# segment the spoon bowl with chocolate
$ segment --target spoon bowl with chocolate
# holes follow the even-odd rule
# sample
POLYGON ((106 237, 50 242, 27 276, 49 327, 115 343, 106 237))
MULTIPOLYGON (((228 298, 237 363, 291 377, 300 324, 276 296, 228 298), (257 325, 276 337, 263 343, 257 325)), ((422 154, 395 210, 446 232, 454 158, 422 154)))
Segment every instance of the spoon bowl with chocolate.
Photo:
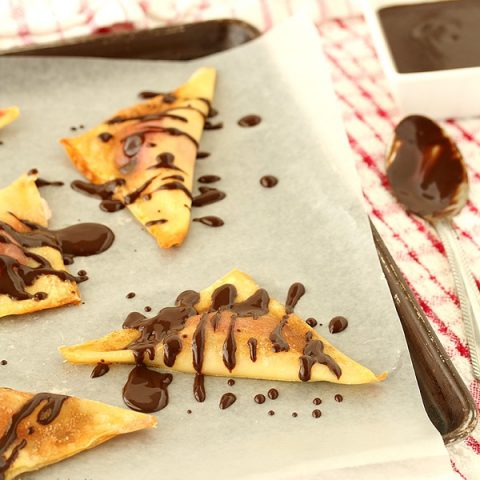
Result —
POLYGON ((388 149, 386 158, 387 176, 395 196, 409 211, 424 218, 435 227, 445 248, 455 281, 457 292, 460 300, 465 329, 471 355, 474 374, 480 380, 480 295, 471 272, 467 264, 452 223, 453 217, 461 211, 468 199, 469 185, 466 167, 461 153, 454 142, 438 124, 429 118, 419 115, 405 117, 395 128, 393 139, 388 149))

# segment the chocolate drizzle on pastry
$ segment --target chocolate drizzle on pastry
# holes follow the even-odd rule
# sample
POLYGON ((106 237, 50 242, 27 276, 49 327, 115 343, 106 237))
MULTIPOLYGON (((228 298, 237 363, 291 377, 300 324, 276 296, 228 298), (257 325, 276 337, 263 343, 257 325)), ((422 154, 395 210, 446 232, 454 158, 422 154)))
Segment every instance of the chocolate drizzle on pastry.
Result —
POLYGON ((35 223, 17 218, 12 214, 15 219, 30 230, 25 232, 19 232, 7 223, 0 222, 0 294, 5 294, 16 300, 34 299, 39 301, 47 298, 47 293, 39 292, 33 295, 27 292, 26 288, 32 285, 41 275, 53 275, 64 281, 70 281, 78 283, 87 280, 88 276, 80 276, 76 277, 64 270, 54 269, 49 261, 41 255, 31 252, 28 248, 49 247, 56 249, 61 253, 66 264, 72 264, 74 256, 87 256, 101 253, 110 247, 114 239, 114 233, 104 225, 91 223, 79 224, 57 230, 50 230, 35 223), (29 260, 35 262, 35 266, 26 265, 29 260))
MULTIPOLYGON (((155 360, 158 345, 163 344, 163 363, 168 367, 173 367, 178 356, 185 347, 185 340, 190 336, 182 332, 190 318, 197 317, 193 320, 195 327, 191 339, 191 347, 193 368, 196 373, 193 385, 193 395, 198 402, 203 402, 206 397, 203 372, 207 336, 211 328, 215 333, 220 327, 226 332, 222 352, 223 363, 228 370, 233 372, 237 364, 237 341, 236 335, 240 330, 239 319, 249 317, 256 321, 262 322, 262 317, 269 315, 270 297, 265 289, 257 289, 250 297, 238 302, 236 286, 226 283, 212 291, 210 309, 199 312, 196 307, 200 300, 200 294, 192 290, 183 291, 176 299, 175 306, 161 309, 155 316, 148 318, 138 312, 133 312, 128 315, 123 324, 123 328, 138 330, 140 336, 128 345, 134 356, 136 364, 124 389, 124 398, 127 405, 141 411, 149 412, 165 407, 168 401, 167 387, 172 377, 155 377, 143 363, 155 360), (144 399, 148 398, 157 398, 151 405, 144 399), (155 395, 156 390, 162 391, 155 395)), ((315 363, 326 365, 338 378, 341 374, 341 369, 334 360, 323 351, 323 343, 313 338, 313 331, 307 331, 305 338, 305 346, 299 360, 299 378, 303 381, 310 381, 312 368, 315 363)), ((305 294, 305 287, 300 283, 295 283, 289 288, 285 305, 285 314, 270 334, 270 339, 274 352, 286 352, 291 348, 283 332, 298 301, 305 294)), ((247 342, 251 362, 257 361, 257 339, 252 337, 247 342)), ((228 408, 235 400, 234 394, 225 394, 220 403, 220 408, 228 408)), ((276 399, 279 395, 277 389, 270 389, 268 395, 270 399, 276 399)))
MULTIPOLYGON (((26 402, 18 411, 13 414, 10 424, 3 435, 0 439, 0 480, 4 480, 6 473, 10 466, 14 463, 20 452, 27 444, 28 440, 24 438, 19 441, 18 431, 21 423, 31 415, 43 403, 44 403, 36 415, 36 422, 45 427, 55 420, 59 414, 65 401, 70 397, 66 396, 49 393, 39 393, 26 402), (10 454, 6 454, 10 449, 10 454)), ((34 433, 34 427, 30 427, 28 433, 34 433)))
POLYGON ((73 181, 71 184, 72 189, 78 192, 101 199, 100 208, 102 210, 111 213, 125 208, 125 205, 119 200, 113 198, 116 188, 125 184, 125 179, 118 178, 101 184, 95 184, 78 180, 73 181))

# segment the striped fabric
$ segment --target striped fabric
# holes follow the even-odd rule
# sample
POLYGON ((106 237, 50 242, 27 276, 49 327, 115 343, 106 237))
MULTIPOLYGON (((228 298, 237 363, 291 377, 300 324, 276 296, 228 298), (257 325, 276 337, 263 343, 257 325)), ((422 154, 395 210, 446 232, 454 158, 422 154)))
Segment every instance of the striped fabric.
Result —
MULTIPOLYGON (((334 83, 363 187, 365 207, 409 283, 480 409, 480 383, 473 379, 468 348, 464 333, 458 299, 443 247, 432 227, 422 220, 405 213, 392 196, 385 174, 384 161, 385 148, 394 126, 400 119, 372 45, 366 25, 353 0, 93 0, 0 0, 0 49, 45 42, 81 35, 102 33, 113 30, 143 28, 224 17, 242 18, 265 31, 299 10, 304 9, 317 24, 331 68, 334 83)), ((457 230, 477 282, 480 288, 480 118, 446 121, 443 125, 459 146, 468 164, 471 186, 471 195, 467 206, 455 220, 457 230)), ((480 479, 480 426, 464 441, 449 447, 453 467, 461 478, 471 480, 480 479)))

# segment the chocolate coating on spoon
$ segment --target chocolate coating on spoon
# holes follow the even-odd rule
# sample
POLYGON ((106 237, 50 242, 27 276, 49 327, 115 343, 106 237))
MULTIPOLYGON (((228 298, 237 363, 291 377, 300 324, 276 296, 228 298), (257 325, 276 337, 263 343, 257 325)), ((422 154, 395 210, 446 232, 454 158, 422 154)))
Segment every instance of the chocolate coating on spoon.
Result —
POLYGON ((394 138, 387 159, 387 177, 398 200, 406 206, 408 210, 421 216, 438 217, 447 214, 455 214, 464 205, 468 188, 468 177, 462 156, 455 144, 445 133, 438 124, 426 117, 418 115, 414 115, 404 118, 395 129, 394 138))

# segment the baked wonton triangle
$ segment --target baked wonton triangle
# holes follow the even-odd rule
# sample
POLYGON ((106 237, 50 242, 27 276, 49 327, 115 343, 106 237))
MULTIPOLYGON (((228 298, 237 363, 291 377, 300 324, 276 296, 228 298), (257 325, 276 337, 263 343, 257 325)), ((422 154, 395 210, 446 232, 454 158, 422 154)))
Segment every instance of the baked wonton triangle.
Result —
MULTIPOLYGON (((4 282, 7 272, 0 268, 0 318, 9 315, 23 314, 56 307, 68 304, 77 304, 81 302, 77 285, 74 281, 60 279, 58 276, 46 274, 38 277, 30 286, 26 286, 25 290, 31 298, 19 299, 9 296, 4 289, 4 282), (39 297, 33 297, 40 292, 44 293, 39 297)), ((41 196, 35 183, 37 177, 34 173, 30 175, 24 175, 4 189, 0 190, 0 222, 11 226, 15 231, 24 232, 29 230, 19 219, 26 220, 46 227, 49 213, 48 206, 41 196)), ((23 264, 33 267, 37 265, 36 261, 25 256, 21 249, 10 243, 4 241, 8 236, 0 223, 0 256, 14 257, 23 264)), ((46 259, 54 270, 65 271, 65 265, 61 254, 57 249, 47 246, 25 249, 31 254, 37 255, 46 259)))
MULTIPOLYGON (((260 379, 288 381, 325 381, 347 384, 358 384, 376 382, 384 379, 386 374, 376 375, 338 350, 295 314, 290 314, 281 332, 289 347, 288 351, 273 351, 271 335, 286 314, 285 307, 275 300, 270 299, 267 313, 256 318, 252 316, 238 316, 232 328, 232 312, 227 310, 221 311, 216 319, 212 318, 216 313, 208 313, 212 305, 212 294, 217 288, 227 284, 232 285, 236 288, 236 302, 242 302, 260 290, 253 279, 238 270, 234 270, 201 292, 195 307, 198 314, 188 318, 183 329, 178 332, 182 346, 171 368, 178 371, 195 373, 192 344, 192 340, 199 329, 200 322, 204 322, 203 332, 205 340, 201 373, 208 375, 240 377, 260 379), (313 341, 310 345, 321 350, 321 357, 325 364, 314 362, 310 365, 309 377, 300 378, 302 359, 305 356, 308 340, 313 341), (224 360, 226 340, 232 330, 235 346, 235 366, 229 370, 224 360), (256 358, 253 362, 249 342, 252 338, 256 340, 256 358)), ((123 329, 111 333, 105 337, 78 345, 61 347, 60 350, 66 360, 73 363, 82 363, 93 364, 101 360, 110 363, 134 363, 134 353, 128 347, 141 336, 137 329, 123 329)), ((156 345, 154 358, 147 354, 143 356, 146 365, 165 367, 165 343, 161 342, 156 345)))
POLYGON ((6 126, 12 122, 20 115, 20 111, 18 107, 14 106, 6 108, 0 108, 0 129, 6 126))
POLYGON ((155 238, 160 247, 167 248, 181 244, 186 236, 190 223, 191 194, 197 149, 214 94, 216 71, 211 68, 202 68, 195 72, 186 84, 169 94, 160 94, 146 101, 121 110, 105 122, 77 137, 65 138, 61 140, 73 164, 95 185, 118 180, 113 198, 124 203, 136 217, 155 238))
POLYGON ((56 463, 83 451, 94 447, 118 435, 157 426, 155 417, 108 405, 95 401, 44 393, 36 395, 6 388, 0 388, 0 480, 10 480, 23 473, 37 470, 51 464, 56 463))

